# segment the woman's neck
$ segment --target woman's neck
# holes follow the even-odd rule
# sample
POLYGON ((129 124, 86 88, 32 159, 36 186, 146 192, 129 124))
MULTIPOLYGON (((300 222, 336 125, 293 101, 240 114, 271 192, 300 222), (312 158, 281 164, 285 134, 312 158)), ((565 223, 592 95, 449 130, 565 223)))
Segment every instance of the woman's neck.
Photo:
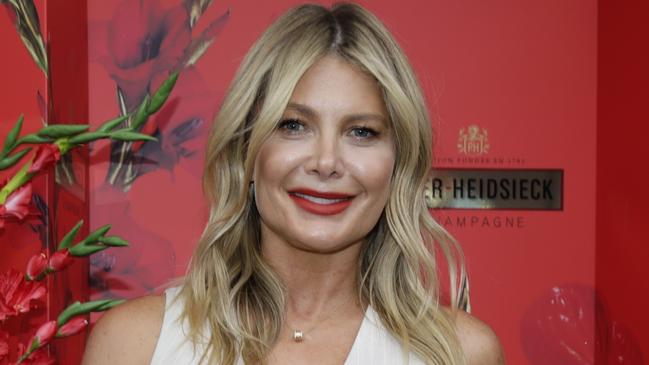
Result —
POLYGON ((278 237, 273 235, 262 235, 262 255, 281 277, 288 289, 288 298, 287 309, 293 317, 308 319, 320 316, 328 311, 333 307, 359 307, 357 285, 358 263, 362 242, 352 244, 339 251, 330 253, 322 253, 307 251, 286 243, 278 237))

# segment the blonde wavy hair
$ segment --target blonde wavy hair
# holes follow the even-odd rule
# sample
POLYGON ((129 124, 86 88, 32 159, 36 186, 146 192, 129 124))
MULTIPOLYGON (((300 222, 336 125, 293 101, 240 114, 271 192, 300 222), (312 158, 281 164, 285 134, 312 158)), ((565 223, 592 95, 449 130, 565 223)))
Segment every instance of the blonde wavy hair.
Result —
POLYGON ((203 188, 211 204, 209 220, 192 258, 179 298, 185 302, 181 320, 187 321, 190 341, 201 351, 200 363, 234 365, 239 355, 246 364, 262 363, 277 340, 284 320, 287 292, 282 280, 263 258, 260 249, 260 219, 249 188, 254 162, 261 145, 276 129, 296 85, 307 69, 325 55, 336 55, 375 78, 381 89, 395 136, 396 158, 389 199, 382 215, 363 246, 357 276, 360 300, 376 311, 387 330, 427 364, 460 364, 464 362, 453 322, 453 308, 461 307, 465 300, 466 278, 461 251, 453 239, 432 218, 425 205, 424 190, 430 176, 433 137, 424 98, 407 58, 389 32, 377 18, 359 5, 345 3, 335 5, 330 9, 317 5, 304 5, 291 9, 272 24, 248 52, 225 97, 210 134, 206 152, 203 188), (450 279, 450 311, 441 309, 437 257, 440 252, 444 256, 450 279))

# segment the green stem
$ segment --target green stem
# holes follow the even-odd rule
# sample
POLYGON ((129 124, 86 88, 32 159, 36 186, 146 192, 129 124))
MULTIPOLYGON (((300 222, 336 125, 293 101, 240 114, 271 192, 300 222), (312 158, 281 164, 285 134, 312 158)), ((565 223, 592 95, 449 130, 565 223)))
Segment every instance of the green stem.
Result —
MULTIPOLYGON (((20 170, 14 175, 0 191, 0 204, 4 204, 9 195, 26 183, 34 176, 34 173, 29 173, 28 171, 32 164, 36 154, 34 153, 31 160, 24 164, 20 170)), ((64 137, 52 142, 57 145, 60 151, 61 156, 67 153, 73 146, 68 143, 68 138, 64 137)))
POLYGON ((20 364, 21 363, 25 360, 35 351, 40 347, 35 343, 33 343, 29 346, 31 347, 20 357, 16 363, 16 364, 20 364))
POLYGON ((33 161, 30 160, 14 175, 0 191, 0 204, 4 204, 9 195, 17 189, 29 181, 33 175, 32 173, 28 173, 28 171, 31 166, 33 161))

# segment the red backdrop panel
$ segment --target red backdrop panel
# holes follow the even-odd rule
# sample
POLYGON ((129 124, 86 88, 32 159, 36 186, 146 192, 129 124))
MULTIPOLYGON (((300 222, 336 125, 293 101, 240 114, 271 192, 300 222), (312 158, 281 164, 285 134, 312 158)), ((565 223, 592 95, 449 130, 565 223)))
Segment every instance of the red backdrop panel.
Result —
MULTIPOLYGON (((552 347, 564 336, 587 346, 572 344, 586 358, 593 358, 595 262, 595 225, 596 3, 555 1, 524 3, 500 0, 493 2, 360 1, 387 24, 407 53, 421 81, 431 112, 435 117, 437 167, 490 168, 494 169, 549 168, 564 170, 564 198, 562 211, 470 211, 439 210, 434 213, 459 240, 466 251, 474 313, 493 327, 502 340, 510 364, 546 364, 553 359, 533 359, 536 348, 526 348, 525 341, 552 347), (555 289, 572 301, 571 308, 587 307, 580 329, 563 328, 549 335, 544 327, 534 327, 534 321, 555 309, 548 302, 555 289), (487 131, 490 148, 477 162, 470 161, 457 147, 460 130, 474 124, 487 131), (465 217, 469 223, 462 227, 453 222, 465 217), (517 223, 510 226, 497 223, 510 220, 517 223)), ((168 107, 150 122, 163 138, 161 149, 147 148, 141 154, 156 163, 147 167, 140 165, 141 174, 126 187, 121 179, 110 179, 109 145, 97 146, 93 151, 91 176, 91 221, 94 228, 109 222, 134 245, 127 251, 106 253, 92 259, 92 282, 97 296, 136 296, 165 284, 169 278, 182 275, 206 217, 199 181, 204 134, 232 76, 250 45, 277 16, 299 1, 260 2, 248 0, 227 3, 216 1, 199 21, 206 25, 229 10, 229 15, 215 41, 195 66, 184 71, 168 107), (197 133, 177 144, 164 142, 177 138, 172 130, 191 126, 197 133)), ((134 2, 114 0, 89 4, 90 42, 90 118, 95 124, 121 113, 116 98, 118 86, 129 104, 135 105, 143 90, 154 87, 167 70, 152 71, 134 67, 134 84, 124 83, 117 61, 155 29, 155 21, 146 29, 136 26, 139 14, 134 2), (121 34, 132 34, 132 43, 117 41, 121 34)), ((167 34, 166 47, 149 60, 154 64, 161 60, 174 61, 175 53, 200 34, 200 29, 173 28, 175 33, 167 34)), ((151 2, 149 13, 171 14, 180 1, 151 2)))
MULTIPOLYGON (((87 80, 87 16, 85 0, 71 0, 63 4, 56 2, 44 1, 35 3, 40 19, 40 30, 46 45, 49 64, 47 75, 35 63, 21 40, 7 11, 0 15, 0 42, 6 55, 0 61, 0 78, 3 82, 0 92, 0 135, 4 138, 20 114, 25 115, 21 136, 34 132, 47 124, 65 124, 86 123, 88 118, 87 80)), ((77 181, 64 187, 57 183, 65 179, 56 179, 53 169, 34 178, 32 204, 30 213, 23 222, 8 222, 0 233, 0 273, 11 268, 24 273, 29 257, 39 252, 50 254, 56 250, 59 240, 82 218, 86 223, 78 234, 85 236, 88 232, 87 149, 71 151, 72 160, 71 169, 77 181)), ((87 301, 89 296, 87 259, 76 259, 73 265, 63 272, 48 276, 45 280, 48 292, 41 307, 18 320, 12 321, 20 324, 19 329, 7 321, 11 335, 20 334, 24 343, 32 335, 37 326, 48 320, 56 319, 61 311, 74 301, 87 301)), ((51 357, 61 364, 75 364, 80 362, 86 336, 82 335, 54 341, 48 349, 51 357)), ((26 158, 11 169, 0 172, 0 181, 9 177, 26 162, 26 158)), ((3 4, 1 8, 9 10, 9 4, 3 4)))
MULTIPOLYGON (((649 360, 649 312, 643 308, 649 294, 649 248, 648 244, 649 227, 646 223, 649 197, 646 193, 646 183, 649 179, 646 160, 646 138, 649 134, 649 112, 647 108, 647 90, 643 85, 649 84, 649 50, 646 46, 649 41, 649 3, 642 1, 619 3, 600 1, 599 6, 598 92, 597 185, 597 287, 606 301, 611 315, 616 322, 612 340, 619 346, 624 341, 637 344, 644 357, 644 361, 649 360)), ((636 352, 626 354, 627 363, 641 363, 636 352)))

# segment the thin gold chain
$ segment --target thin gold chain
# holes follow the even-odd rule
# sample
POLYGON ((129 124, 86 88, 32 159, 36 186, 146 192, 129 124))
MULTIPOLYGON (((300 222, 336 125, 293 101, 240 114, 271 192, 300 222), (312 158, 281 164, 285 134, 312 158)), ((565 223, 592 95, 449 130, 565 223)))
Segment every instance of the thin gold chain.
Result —
POLYGON ((328 315, 317 321, 305 331, 299 329, 295 326, 287 322, 288 327, 292 329, 293 333, 293 338, 294 342, 302 342, 306 333, 310 333, 327 320, 331 318, 336 311, 343 307, 346 304, 350 302, 354 295, 350 295, 350 297, 334 308, 328 315))

